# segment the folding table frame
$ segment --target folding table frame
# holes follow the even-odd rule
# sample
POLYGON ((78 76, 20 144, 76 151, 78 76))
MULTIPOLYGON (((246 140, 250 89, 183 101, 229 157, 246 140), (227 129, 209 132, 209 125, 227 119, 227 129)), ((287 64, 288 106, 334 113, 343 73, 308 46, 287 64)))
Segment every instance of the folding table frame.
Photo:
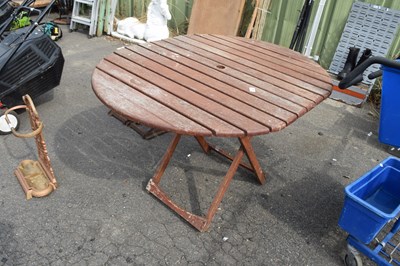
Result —
POLYGON ((202 232, 207 231, 216 212, 231 181, 239 166, 241 166, 255 173, 261 185, 265 183, 265 176, 257 159, 253 148, 250 142, 251 138, 246 136, 238 138, 241 145, 234 157, 230 156, 227 152, 213 146, 206 141, 204 137, 200 136, 195 136, 203 151, 207 154, 212 150, 218 153, 232 161, 228 171, 222 181, 205 217, 198 216, 180 207, 169 198, 161 189, 159 185, 163 175, 181 138, 181 134, 175 134, 175 135, 168 147, 153 177, 148 183, 146 189, 197 229, 202 232), (251 165, 242 162, 243 155, 246 155, 251 165))

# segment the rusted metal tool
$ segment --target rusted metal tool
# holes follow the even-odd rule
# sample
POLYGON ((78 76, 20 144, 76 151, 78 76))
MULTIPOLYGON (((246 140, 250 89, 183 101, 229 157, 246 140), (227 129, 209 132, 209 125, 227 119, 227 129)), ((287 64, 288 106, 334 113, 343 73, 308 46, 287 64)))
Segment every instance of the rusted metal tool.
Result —
POLYGON ((28 160, 23 160, 14 172, 24 191, 27 199, 31 199, 33 197, 43 197, 49 195, 52 191, 56 189, 58 185, 56 180, 54 174, 48 154, 45 141, 42 132, 43 128, 43 124, 39 117, 35 107, 29 95, 26 95, 22 97, 25 105, 19 105, 8 109, 5 113, 7 123, 9 124, 13 135, 19 138, 35 138, 38 154, 38 161, 28 160), (24 134, 18 132, 12 127, 7 115, 8 113, 18 109, 25 109, 29 114, 32 132, 24 134))

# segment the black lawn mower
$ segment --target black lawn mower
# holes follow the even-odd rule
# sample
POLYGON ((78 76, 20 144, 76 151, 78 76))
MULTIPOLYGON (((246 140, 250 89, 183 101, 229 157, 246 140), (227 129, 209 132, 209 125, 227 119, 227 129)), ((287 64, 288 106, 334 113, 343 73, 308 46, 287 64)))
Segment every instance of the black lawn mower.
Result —
POLYGON ((0 3, 0 25, 1 25, 10 17, 14 10, 14 7, 11 5, 9 0, 1 0, 0 3))
MULTIPOLYGON (((64 62, 64 58, 60 47, 38 26, 55 1, 56 0, 52 0, 49 5, 42 10, 29 7, 33 0, 26 0, 22 5, 14 9, 10 17, 3 22, 0 26, 0 109, 10 108, 22 104, 22 95, 29 94, 32 100, 59 85, 61 78, 64 62), (9 30, 11 25, 20 12, 27 12, 29 16, 36 15, 35 19, 31 21, 30 26, 25 27, 14 30, 9 30)), ((8 115, 11 125, 7 123, 4 116, 4 112, 0 112, 0 134, 7 134, 11 133, 10 126, 18 129, 19 121, 15 113, 8 115)))

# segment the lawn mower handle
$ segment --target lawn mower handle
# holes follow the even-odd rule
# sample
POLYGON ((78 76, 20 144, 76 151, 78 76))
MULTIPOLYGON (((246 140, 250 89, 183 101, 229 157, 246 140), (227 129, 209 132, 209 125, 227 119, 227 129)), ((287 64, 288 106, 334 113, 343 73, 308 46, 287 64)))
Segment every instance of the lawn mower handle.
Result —
POLYGON ((382 70, 378 70, 378 71, 373 72, 368 75, 368 79, 372 79, 371 80, 379 77, 383 75, 383 71, 382 70))
MULTIPOLYGON (((384 65, 388 67, 399 69, 400 69, 400 62, 394 61, 396 60, 391 60, 383 57, 379 57, 375 56, 376 57, 371 57, 366 60, 358 66, 352 71, 341 81, 340 82, 338 86, 341 89, 345 89, 355 84, 359 81, 357 77, 365 71, 370 65, 378 63, 379 64, 384 65)), ((371 79, 372 76, 372 78, 376 78, 378 73, 373 72, 375 73, 371 73, 372 75, 367 76, 371 79)))
MULTIPOLYGON (((35 0, 24 0, 20 5, 20 6, 15 8, 12 13, 10 17, 3 22, 0 26, 1 30, 0 31, 1 32, 0 35, 1 36, 10 24, 15 18, 19 11, 19 8, 24 7, 29 7, 33 2, 34 4, 35 0)), ((11 1, 12 0, 7 0, 9 1, 4 1, 0 8, 11 1)))
MULTIPOLYGON (((51 0, 44 10, 38 10, 36 9, 23 6, 18 7, 14 14, 11 16, 9 20, 5 22, 2 26, 2 28, 0 31, 0 39, 3 34, 7 28, 15 18, 19 11, 23 9, 27 9, 34 10, 39 12, 39 14, 35 21, 33 21, 32 25, 27 29, 19 43, 12 47, 13 50, 10 53, 5 61, 0 67, 0 74, 4 68, 12 57, 23 43, 30 35, 39 24, 44 17, 50 10, 52 6, 55 2, 57 0, 51 0)), ((27 3, 29 0, 25 1, 23 2, 27 3)))

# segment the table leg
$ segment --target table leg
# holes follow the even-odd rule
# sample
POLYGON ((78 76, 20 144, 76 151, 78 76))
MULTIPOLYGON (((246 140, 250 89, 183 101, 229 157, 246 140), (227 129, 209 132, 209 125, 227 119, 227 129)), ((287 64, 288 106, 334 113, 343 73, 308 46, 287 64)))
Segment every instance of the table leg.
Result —
POLYGON ((180 207, 176 204, 163 192, 159 186, 160 180, 166 169, 181 137, 182 136, 176 133, 174 137, 169 145, 166 152, 163 157, 152 179, 150 179, 147 185, 146 189, 174 211, 200 231, 203 229, 207 222, 205 218, 195 215, 187 211, 180 207))
POLYGON ((218 207, 222 200, 225 193, 228 188, 231 181, 233 177, 236 172, 239 165, 242 159, 244 154, 244 149, 242 145, 233 160, 231 165, 228 170, 228 171, 220 185, 220 186, 215 196, 206 216, 206 218, 207 222, 202 231, 206 231, 211 223, 212 219, 217 211, 218 207))
POLYGON ((180 140, 181 136, 182 135, 176 134, 175 135, 173 139, 168 147, 166 152, 163 157, 152 179, 152 181, 156 184, 158 184, 160 181, 161 177, 165 171, 176 148, 176 147, 180 140))
MULTIPOLYGON (((212 150, 223 156, 228 159, 232 161, 233 161, 234 157, 227 152, 207 142, 204 137, 200 136, 197 136, 195 137, 201 147, 203 151, 207 154, 212 150)), ((254 172, 252 166, 244 162, 240 162, 240 166, 250 171, 254 172)))
MULTIPOLYGON (((240 162, 240 166, 255 173, 260 183, 263 184, 265 183, 265 176, 259 163, 256 157, 256 155, 250 141, 252 139, 249 137, 240 137, 239 140, 241 144, 244 147, 244 151, 250 163, 250 165, 244 162, 240 162)), ((204 137, 200 136, 195 136, 196 139, 202 148, 205 153, 209 153, 211 149, 232 161, 235 158, 225 151, 210 144, 206 141, 204 137)))
POLYGON ((243 137, 239 138, 241 144, 244 148, 247 157, 251 165, 253 170, 257 177, 260 183, 263 184, 265 183, 265 175, 256 157, 256 155, 250 141, 251 137, 243 137))
POLYGON ((231 181, 239 166, 244 154, 245 147, 242 145, 233 159, 227 173, 222 181, 205 217, 198 216, 187 211, 177 205, 163 192, 159 186, 159 183, 164 172, 180 139, 180 135, 177 133, 171 142, 152 179, 148 183, 146 189, 160 200, 174 211, 200 231, 203 232, 208 229, 215 214, 231 181))
POLYGON ((205 139, 204 137, 199 136, 195 136, 196 139, 204 152, 204 153, 208 154, 209 153, 211 149, 215 149, 214 150, 216 149, 210 145, 209 144, 205 139))

